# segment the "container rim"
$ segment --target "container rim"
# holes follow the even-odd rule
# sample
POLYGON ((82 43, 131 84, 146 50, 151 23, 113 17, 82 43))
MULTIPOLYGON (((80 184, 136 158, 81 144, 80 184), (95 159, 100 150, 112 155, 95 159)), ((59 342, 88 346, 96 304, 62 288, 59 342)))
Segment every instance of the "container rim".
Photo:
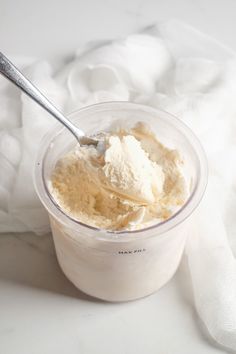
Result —
POLYGON ((133 239, 154 237, 170 230, 178 225, 191 215, 200 202, 204 194, 207 185, 208 171, 207 159, 201 143, 197 137, 188 126, 175 116, 161 109, 153 108, 149 106, 123 101, 112 101, 101 103, 93 104, 71 112, 68 116, 73 119, 73 116, 82 113, 89 112, 93 113, 97 111, 128 110, 130 111, 138 109, 147 113, 164 116, 159 118, 165 120, 176 130, 180 132, 191 146, 194 152, 197 165, 196 167, 197 181, 189 197, 182 207, 168 219, 162 222, 137 230, 128 230, 112 231, 91 226, 72 218, 63 211, 53 198, 48 189, 44 177, 44 161, 51 145, 66 128, 56 125, 44 136, 39 147, 39 151, 36 160, 34 172, 34 183, 36 191, 42 203, 49 213, 53 215, 59 222, 72 229, 79 227, 83 228, 85 232, 88 231, 88 237, 90 236, 109 241, 127 241, 133 239), (155 230, 155 234, 145 235, 142 234, 155 230))

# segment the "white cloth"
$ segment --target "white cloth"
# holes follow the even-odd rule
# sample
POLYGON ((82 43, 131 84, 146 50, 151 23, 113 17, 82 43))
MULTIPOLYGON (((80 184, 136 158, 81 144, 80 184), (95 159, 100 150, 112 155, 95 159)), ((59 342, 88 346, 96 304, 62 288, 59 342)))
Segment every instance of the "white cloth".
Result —
MULTIPOLYGON (((128 100, 146 104, 166 110, 176 115, 188 124, 200 138, 208 155, 210 174, 208 191, 196 215, 196 228, 186 247, 186 252, 193 286, 196 308, 211 335, 222 345, 236 350, 236 264, 233 254, 236 250, 236 219, 233 212, 236 205, 236 178, 235 174, 236 154, 236 57, 234 52, 188 26, 176 21, 168 21, 121 40, 109 41, 86 46, 77 51, 74 59, 55 75, 47 62, 26 59, 15 60, 31 80, 61 109, 66 113, 92 103, 113 100, 128 100)), ((48 231, 49 226, 47 216, 34 191, 32 180, 33 163, 40 139, 54 123, 53 119, 33 102, 0 76, 0 231, 33 231, 40 234, 48 231)))

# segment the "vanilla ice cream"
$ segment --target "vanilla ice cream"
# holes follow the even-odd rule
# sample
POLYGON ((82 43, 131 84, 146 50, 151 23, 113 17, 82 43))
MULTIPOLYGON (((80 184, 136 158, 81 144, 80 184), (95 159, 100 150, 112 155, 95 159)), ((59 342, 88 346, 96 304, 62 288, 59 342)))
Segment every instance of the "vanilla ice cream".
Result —
POLYGON ((167 219, 185 202, 188 194, 184 177, 182 171, 183 162, 177 150, 172 150, 162 145, 148 126, 140 122, 130 129, 117 129, 113 131, 96 135, 99 141, 98 146, 77 146, 58 161, 51 177, 50 191, 56 202, 67 215, 85 224, 108 230, 132 230, 144 228, 167 219))

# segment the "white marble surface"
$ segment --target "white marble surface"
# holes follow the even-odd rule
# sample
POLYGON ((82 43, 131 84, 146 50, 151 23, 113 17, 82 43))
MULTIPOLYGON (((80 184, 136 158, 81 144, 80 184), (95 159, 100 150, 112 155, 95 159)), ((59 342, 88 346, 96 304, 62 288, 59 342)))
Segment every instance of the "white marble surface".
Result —
POLYGON ((182 20, 225 43, 236 50, 235 31, 236 26, 235 22, 236 4, 235 0, 125 0, 42 0, 38 1, 26 0, 0 0, 0 36, 1 50, 9 54, 20 54, 51 58, 72 54, 79 44, 92 40, 124 36, 156 22, 176 18, 182 20))
POLYGON ((32 234, 20 235, 5 235, 0 237, 0 354, 7 354, 101 354, 190 354, 227 353, 219 349, 211 342, 203 331, 194 310, 189 301, 188 284, 188 277, 182 266, 173 280, 158 293, 141 300, 127 303, 114 304, 102 302, 88 297, 77 290, 65 277, 60 270, 55 255, 51 236, 38 237, 32 234))
MULTIPOLYGON (((217 347, 203 330, 189 299, 188 275, 184 273, 183 265, 172 281, 158 293, 138 301, 121 304, 112 304, 96 301, 79 292, 65 277, 60 270, 55 257, 51 236, 38 237, 31 234, 8 235, 0 235, 0 354, 136 354, 195 354, 228 353, 223 349, 217 347)), ((50 59, 64 58, 72 54, 78 45, 90 40, 123 36, 153 23, 171 18, 181 19, 218 39, 236 50, 235 36, 236 24, 235 20, 236 4, 235 0, 167 0, 163 1, 157 0, 104 0, 100 1, 92 0, 54 0, 48 1, 16 0, 0 0, 0 35, 1 51, 11 55, 24 55, 37 56, 50 59)))

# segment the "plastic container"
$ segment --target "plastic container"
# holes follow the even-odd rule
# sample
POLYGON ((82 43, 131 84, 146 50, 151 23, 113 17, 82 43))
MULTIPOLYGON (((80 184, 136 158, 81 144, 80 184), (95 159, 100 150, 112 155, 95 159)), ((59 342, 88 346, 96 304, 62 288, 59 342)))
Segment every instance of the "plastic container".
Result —
POLYGON ((64 128, 58 126, 46 135, 40 147, 35 170, 35 184, 38 195, 48 212, 50 220, 58 261, 65 275, 82 291, 92 296, 109 301, 126 301, 146 296, 156 291, 166 283, 174 274, 180 261, 188 234, 191 236, 191 214, 198 205, 203 195, 207 181, 207 167, 205 155, 198 140, 188 127, 179 120, 166 112, 144 106, 126 102, 112 102, 93 105, 74 112, 70 115, 70 119, 88 134, 92 134, 102 131, 108 131, 115 125, 119 124, 125 127, 132 127, 136 122, 141 121, 147 122, 155 133, 160 141, 168 147, 178 149, 185 161, 184 173, 190 190, 190 195, 184 206, 168 220, 148 228, 136 231, 109 232, 104 230, 91 227, 69 217, 55 202, 49 192, 48 185, 52 171, 58 159, 75 144, 75 140, 71 133, 64 128))

